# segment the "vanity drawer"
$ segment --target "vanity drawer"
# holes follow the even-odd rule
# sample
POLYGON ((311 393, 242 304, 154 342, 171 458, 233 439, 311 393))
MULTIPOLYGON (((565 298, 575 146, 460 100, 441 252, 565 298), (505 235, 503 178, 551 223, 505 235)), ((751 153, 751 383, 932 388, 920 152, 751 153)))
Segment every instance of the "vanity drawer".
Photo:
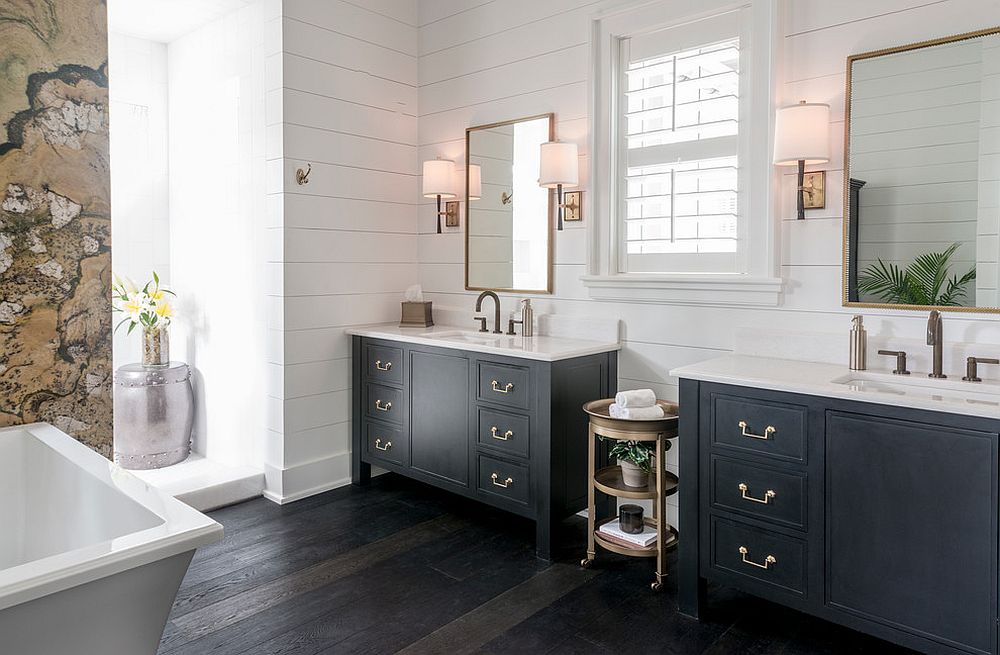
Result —
POLYGON ((402 390, 377 384, 371 384, 367 384, 366 402, 366 415, 377 420, 402 424, 405 413, 405 397, 402 390))
POLYGON ((807 408, 803 406, 789 405, 719 394, 712 394, 712 439, 713 445, 767 455, 774 458, 803 463, 806 461, 807 408))
POLYGON ((480 445, 497 449, 511 455, 527 458, 529 454, 529 417, 517 414, 481 407, 478 411, 478 440, 480 445))
POLYGON ((711 518, 711 567, 725 573, 753 579, 798 595, 806 595, 806 546, 804 541, 766 530, 716 517, 711 518))
POLYGON ((802 529, 806 528, 806 515, 807 475, 784 472, 712 455, 711 462, 711 500, 713 507, 775 522, 802 529))
POLYGON ((480 362, 478 374, 479 382, 479 399, 488 402, 527 409, 530 396, 529 391, 530 372, 528 368, 503 364, 484 362, 480 362))
POLYGON ((480 491, 494 496, 498 496, 517 504, 524 505, 528 504, 530 488, 529 471, 527 466, 508 462, 485 455, 480 454, 478 458, 479 480, 478 486, 480 491))
POLYGON ((368 344, 365 349, 366 367, 366 374, 368 379, 375 382, 381 382, 393 384, 403 384, 403 352, 401 348, 374 344, 368 344))
POLYGON ((366 451, 370 458, 402 465, 407 465, 407 459, 408 442, 404 433, 401 429, 379 423, 366 421, 364 429, 366 440, 366 451))

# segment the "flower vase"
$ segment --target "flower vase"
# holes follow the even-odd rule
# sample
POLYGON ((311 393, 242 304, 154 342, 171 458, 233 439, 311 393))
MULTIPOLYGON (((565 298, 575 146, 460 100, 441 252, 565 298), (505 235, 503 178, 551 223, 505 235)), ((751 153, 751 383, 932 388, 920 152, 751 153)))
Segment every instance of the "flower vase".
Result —
POLYGON ((144 328, 142 332, 142 366, 154 367, 167 366, 170 360, 169 351, 169 344, 168 329, 155 327, 151 328, 144 328))

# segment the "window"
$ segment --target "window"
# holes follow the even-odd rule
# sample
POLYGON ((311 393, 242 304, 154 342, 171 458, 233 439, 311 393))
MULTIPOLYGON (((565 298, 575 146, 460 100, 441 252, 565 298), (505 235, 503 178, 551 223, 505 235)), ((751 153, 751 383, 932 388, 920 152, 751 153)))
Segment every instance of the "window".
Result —
POLYGON ((635 285, 684 288, 688 291, 671 296, 690 300, 703 284, 727 283, 769 295, 781 286, 774 274, 774 242, 770 208, 771 69, 770 48, 777 10, 775 0, 755 0, 739 5, 712 2, 647 4, 595 18, 594 133, 592 152, 610 152, 610 158, 595 157, 592 166, 595 214, 591 274, 583 278, 593 296, 608 297, 610 288, 634 287, 625 297, 635 298, 635 285), (685 6, 703 9, 699 15, 681 15, 685 6))
POLYGON ((625 188, 618 201, 618 215, 623 224, 624 270, 658 272, 681 271, 734 272, 737 246, 739 98, 739 38, 735 35, 680 50, 671 49, 671 43, 680 42, 679 27, 642 37, 622 39, 619 44, 622 75, 617 127, 619 154, 625 166, 625 188))

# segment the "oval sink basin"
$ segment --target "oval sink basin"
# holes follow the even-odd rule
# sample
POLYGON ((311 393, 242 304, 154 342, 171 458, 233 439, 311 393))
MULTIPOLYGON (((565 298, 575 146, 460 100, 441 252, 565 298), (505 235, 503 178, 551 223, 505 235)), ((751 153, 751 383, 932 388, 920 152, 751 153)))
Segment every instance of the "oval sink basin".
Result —
POLYGON ((984 404, 1000 406, 1000 386, 994 382, 969 383, 961 381, 960 377, 956 379, 936 379, 928 378, 925 373, 914 373, 908 376, 900 376, 882 373, 851 372, 851 374, 835 379, 833 383, 843 385, 855 391, 898 395, 950 402, 984 404))
POLYGON ((500 334, 475 332, 469 332, 456 330, 444 332, 427 334, 425 338, 455 342, 460 342, 484 345, 491 345, 496 343, 504 336, 500 334))

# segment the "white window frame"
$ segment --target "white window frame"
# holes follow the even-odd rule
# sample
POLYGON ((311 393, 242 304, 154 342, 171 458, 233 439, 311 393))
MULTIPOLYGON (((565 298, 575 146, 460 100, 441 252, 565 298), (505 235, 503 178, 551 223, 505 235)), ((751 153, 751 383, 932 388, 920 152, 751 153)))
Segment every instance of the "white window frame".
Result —
POLYGON ((626 2, 612 0, 600 8, 591 21, 591 99, 590 162, 592 222, 588 235, 588 274, 581 278, 592 298, 613 301, 717 305, 753 305, 776 306, 780 304, 782 285, 778 264, 779 242, 778 223, 772 199, 777 197, 777 177, 773 173, 772 155, 774 111, 781 47, 778 0, 686 0, 626 2), (618 216, 618 199, 624 183, 624 173, 617 155, 613 132, 619 95, 619 42, 623 37, 678 25, 743 8, 750 24, 741 31, 741 39, 748 39, 750 44, 740 43, 749 51, 746 89, 749 95, 745 120, 741 109, 740 144, 740 230, 736 272, 727 273, 629 273, 620 271, 622 222, 618 216))

